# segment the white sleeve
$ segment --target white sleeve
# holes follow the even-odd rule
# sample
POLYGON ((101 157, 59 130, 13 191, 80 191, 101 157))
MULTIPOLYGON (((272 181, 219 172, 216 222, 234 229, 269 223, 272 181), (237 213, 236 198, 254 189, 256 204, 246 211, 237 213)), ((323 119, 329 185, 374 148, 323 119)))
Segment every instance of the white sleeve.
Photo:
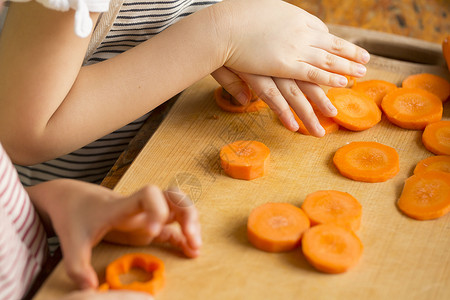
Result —
MULTIPOLYGON (((75 21, 74 30, 77 35, 84 38, 88 36, 92 30, 93 24, 92 20, 89 15, 89 12, 104 12, 108 10, 109 6, 110 0, 36 0, 36 2, 40 3, 47 8, 60 11, 67 11, 70 9, 75 9, 75 21)), ((15 2, 27 2, 32 0, 9 0, 15 2)))

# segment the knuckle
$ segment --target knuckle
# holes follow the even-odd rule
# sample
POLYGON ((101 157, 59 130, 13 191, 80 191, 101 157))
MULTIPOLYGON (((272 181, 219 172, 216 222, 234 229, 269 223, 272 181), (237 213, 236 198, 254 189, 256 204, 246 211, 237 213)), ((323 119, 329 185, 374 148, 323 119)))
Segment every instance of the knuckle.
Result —
POLYGON ((303 94, 295 82, 293 82, 293 83, 289 85, 289 89, 288 90, 289 96, 294 97, 298 97, 303 95, 303 94))
POLYGON ((281 94, 277 87, 268 87, 263 90, 260 96, 261 98, 266 99, 272 99, 281 96, 281 94))
POLYGON ((343 50, 344 46, 344 41, 342 39, 335 37, 334 36, 332 40, 332 44, 331 46, 333 51, 339 52, 343 50))
POLYGON ((337 62, 337 60, 335 56, 329 53, 325 55, 325 66, 329 68, 332 68, 336 66, 337 62))
POLYGON ((313 81, 317 81, 319 79, 320 75, 320 74, 319 70, 313 67, 311 67, 307 72, 307 76, 308 80, 313 81))

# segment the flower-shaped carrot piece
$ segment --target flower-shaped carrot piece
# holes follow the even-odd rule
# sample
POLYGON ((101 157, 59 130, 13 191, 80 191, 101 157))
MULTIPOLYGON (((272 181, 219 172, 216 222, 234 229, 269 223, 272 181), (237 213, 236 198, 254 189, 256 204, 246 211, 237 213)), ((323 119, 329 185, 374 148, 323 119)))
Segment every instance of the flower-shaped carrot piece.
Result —
POLYGON ((152 295, 154 295, 163 288, 165 280, 165 270, 163 261, 153 255, 142 253, 131 253, 118 258, 107 266, 106 273, 106 281, 108 284, 110 289, 122 289, 146 292, 152 295), (150 274, 151 279, 144 282, 136 281, 126 284, 121 283, 120 275, 129 273, 132 268, 138 268, 150 274))

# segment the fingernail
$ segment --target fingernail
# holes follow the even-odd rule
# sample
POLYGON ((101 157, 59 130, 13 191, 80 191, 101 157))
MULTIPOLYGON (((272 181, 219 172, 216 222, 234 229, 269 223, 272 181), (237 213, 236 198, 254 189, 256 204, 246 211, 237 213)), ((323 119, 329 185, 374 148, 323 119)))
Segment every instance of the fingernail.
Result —
POLYGON ((248 98, 247 94, 244 92, 242 92, 238 94, 236 100, 243 105, 246 105, 247 104, 249 99, 248 98))
POLYGON ((361 56, 362 62, 365 63, 369 62, 370 58, 370 54, 367 51, 363 50, 361 56))
POLYGON ((324 129, 320 124, 319 122, 317 125, 316 123, 316 128, 319 135, 321 136, 325 135, 325 131, 324 129))
POLYGON ((359 65, 357 69, 357 73, 362 76, 365 75, 366 71, 366 68, 364 66, 360 65, 359 65))
POLYGON ((292 130, 297 131, 299 129, 299 125, 293 116, 290 121, 292 130))
POLYGON ((344 86, 344 87, 348 84, 348 80, 344 77, 340 76, 342 77, 339 77, 339 85, 344 86))
POLYGON ((337 109, 330 103, 329 105, 328 103, 328 108, 331 114, 332 113, 334 115, 338 114, 337 113, 337 109))

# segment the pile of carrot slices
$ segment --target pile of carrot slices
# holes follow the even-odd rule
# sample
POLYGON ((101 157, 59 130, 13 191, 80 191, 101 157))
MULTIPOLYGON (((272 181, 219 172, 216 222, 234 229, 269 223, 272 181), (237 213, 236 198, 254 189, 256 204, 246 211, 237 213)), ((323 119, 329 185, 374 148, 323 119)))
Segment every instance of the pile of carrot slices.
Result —
POLYGON ((318 270, 327 273, 342 273, 356 265, 362 256, 363 246, 361 241, 353 231, 360 228, 362 212, 362 206, 354 197, 347 193, 334 190, 317 191, 308 195, 300 208, 288 203, 267 203, 257 207, 251 211, 247 224, 247 232, 248 240, 258 249, 269 252, 281 252, 293 250, 301 245, 302 251, 309 263, 318 270))

